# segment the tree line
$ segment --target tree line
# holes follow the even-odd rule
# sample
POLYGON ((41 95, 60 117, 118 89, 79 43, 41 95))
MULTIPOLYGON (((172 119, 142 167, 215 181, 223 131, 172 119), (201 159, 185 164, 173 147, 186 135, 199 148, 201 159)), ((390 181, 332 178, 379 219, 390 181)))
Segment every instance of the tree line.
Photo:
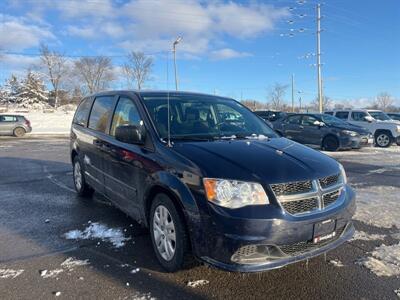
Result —
MULTIPOLYGON (((12 74, 0 88, 0 105, 8 105, 20 107, 32 107, 51 106, 56 108, 61 105, 79 102, 82 97, 90 94, 109 89, 117 78, 116 69, 110 57, 103 56, 83 57, 76 59, 69 58, 63 53, 49 49, 47 45, 42 44, 39 50, 40 62, 26 71, 26 74, 19 76, 12 74)), ((128 88, 142 89, 146 82, 151 79, 154 62, 153 58, 138 51, 132 51, 125 58, 120 74, 126 81, 128 88)))

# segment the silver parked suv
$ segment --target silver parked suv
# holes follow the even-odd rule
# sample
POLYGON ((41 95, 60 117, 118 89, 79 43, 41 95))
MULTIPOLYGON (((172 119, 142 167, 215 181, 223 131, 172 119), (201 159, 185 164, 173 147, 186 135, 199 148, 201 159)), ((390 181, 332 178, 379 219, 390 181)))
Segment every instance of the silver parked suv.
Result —
POLYGON ((2 114, 4 115, 0 115, 0 135, 13 135, 17 137, 21 137, 28 133, 32 131, 32 128, 29 120, 27 120, 24 116, 20 115, 9 115, 2 114))

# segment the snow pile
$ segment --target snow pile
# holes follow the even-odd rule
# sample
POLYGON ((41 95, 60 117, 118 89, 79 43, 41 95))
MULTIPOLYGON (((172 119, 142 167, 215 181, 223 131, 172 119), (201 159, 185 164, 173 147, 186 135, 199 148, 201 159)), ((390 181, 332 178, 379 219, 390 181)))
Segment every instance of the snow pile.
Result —
POLYGON ((0 269, 0 278, 3 279, 11 278, 13 279, 17 277, 23 273, 24 271, 25 270, 21 270, 5 269, 0 269))
POLYGON ((339 267, 344 267, 344 264, 339 260, 330 260, 329 263, 334 266, 339 267))
POLYGON ((394 290, 394 291, 398 298, 400 298, 400 288, 396 290, 394 290))
POLYGON ((189 287, 196 288, 196 287, 205 285, 209 283, 209 281, 208 280, 200 279, 202 280, 190 281, 187 283, 188 288, 189 287))
POLYGON ((356 231, 353 238, 350 240, 362 240, 366 241, 377 240, 384 240, 385 236, 386 235, 376 234, 370 234, 363 231, 356 231))
POLYGON ((70 271, 72 271, 74 268, 75 267, 87 265, 89 265, 89 263, 88 259, 84 260, 79 260, 72 257, 69 257, 62 263, 61 264, 62 267, 67 269, 70 271))
POLYGON ((366 188, 357 188, 357 209, 354 218, 365 223, 379 227, 388 228, 395 226, 400 229, 400 206, 399 195, 400 189, 398 188, 387 186, 374 186, 366 188))
POLYGON ((98 223, 92 223, 83 231, 77 230, 73 230, 68 232, 64 235, 66 239, 77 239, 75 240, 82 239, 100 239, 103 241, 111 242, 115 248, 119 248, 124 246, 126 241, 130 240, 132 238, 126 238, 123 233, 121 229, 117 229, 109 228, 105 225, 98 223))
POLYGON ((396 276, 400 275, 400 243, 390 246, 382 245, 378 247, 371 253, 372 257, 361 259, 358 263, 364 266, 369 269, 377 275, 380 276, 396 276))
POLYGON ((20 113, 23 115, 31 122, 32 130, 32 134, 69 134, 74 114, 73 110, 68 112, 62 111, 56 111, 52 113, 45 113, 41 111, 33 111, 28 113, 20 113))
POLYGON ((56 275, 58 275, 64 271, 63 269, 57 269, 53 270, 40 270, 40 276, 43 278, 54 278, 58 276, 56 275))

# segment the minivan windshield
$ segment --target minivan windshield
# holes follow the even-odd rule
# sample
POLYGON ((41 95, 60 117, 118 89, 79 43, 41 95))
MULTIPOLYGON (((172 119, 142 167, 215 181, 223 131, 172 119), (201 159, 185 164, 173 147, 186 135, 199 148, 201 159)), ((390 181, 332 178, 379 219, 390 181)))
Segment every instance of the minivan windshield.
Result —
POLYGON ((320 115, 320 116, 322 120, 325 124, 334 126, 337 125, 348 125, 350 124, 336 117, 326 114, 325 114, 320 115))
POLYGON ((168 135, 168 99, 169 97, 170 129, 170 135, 172 139, 186 139, 191 140, 235 138, 262 137, 272 138, 277 136, 271 128, 266 125, 263 121, 239 103, 233 100, 215 96, 172 93, 168 95, 167 93, 159 94, 161 93, 150 94, 146 93, 141 95, 145 105, 160 137, 164 140, 168 135))
POLYGON ((382 121, 388 121, 392 119, 385 113, 380 111, 379 111, 370 111, 368 112, 374 119, 382 121))

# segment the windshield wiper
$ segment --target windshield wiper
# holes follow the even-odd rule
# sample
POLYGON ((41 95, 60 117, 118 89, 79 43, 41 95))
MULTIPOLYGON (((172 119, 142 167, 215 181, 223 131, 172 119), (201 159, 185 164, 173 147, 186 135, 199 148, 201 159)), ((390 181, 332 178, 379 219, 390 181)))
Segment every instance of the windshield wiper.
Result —
POLYGON ((171 140, 176 140, 193 141, 208 141, 212 140, 212 137, 207 138, 207 137, 190 136, 171 136, 171 140))

